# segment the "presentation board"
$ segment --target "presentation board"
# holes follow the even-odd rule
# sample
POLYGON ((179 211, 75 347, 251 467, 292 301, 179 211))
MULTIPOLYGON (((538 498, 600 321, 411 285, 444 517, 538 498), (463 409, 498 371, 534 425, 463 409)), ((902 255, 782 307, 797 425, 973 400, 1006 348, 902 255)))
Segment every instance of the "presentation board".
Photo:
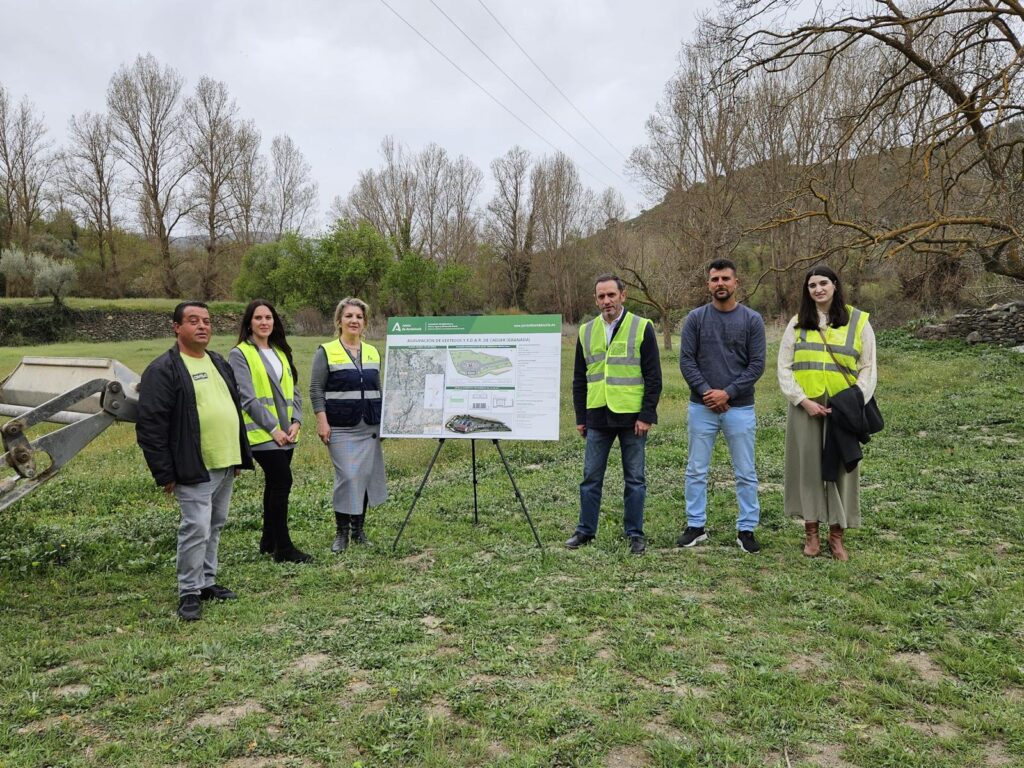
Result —
POLYGON ((389 317, 385 359, 381 436, 392 438, 464 438, 514 440, 559 440, 560 363, 561 359, 561 315, 511 315, 501 316, 389 317))

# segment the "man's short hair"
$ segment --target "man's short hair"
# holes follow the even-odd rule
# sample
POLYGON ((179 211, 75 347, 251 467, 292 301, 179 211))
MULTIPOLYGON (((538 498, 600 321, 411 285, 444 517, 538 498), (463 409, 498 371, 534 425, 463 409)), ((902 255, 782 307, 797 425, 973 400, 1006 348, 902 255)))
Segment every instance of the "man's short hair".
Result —
POLYGON ((188 307, 196 307, 205 309, 209 309, 207 304, 203 302, 187 300, 178 304, 173 311, 172 319, 173 323, 180 325, 183 321, 184 317, 184 310, 188 307))
POLYGON ((613 281, 616 283, 619 292, 622 292, 625 288, 625 284, 623 280, 613 273, 604 273, 597 276, 594 283, 595 291, 598 284, 602 282, 613 281))
POLYGON ((729 269, 733 271, 734 275, 737 274, 737 269, 735 263, 731 260, 727 258, 720 258, 713 260, 708 264, 707 270, 707 274, 709 277, 712 270, 720 270, 729 269))

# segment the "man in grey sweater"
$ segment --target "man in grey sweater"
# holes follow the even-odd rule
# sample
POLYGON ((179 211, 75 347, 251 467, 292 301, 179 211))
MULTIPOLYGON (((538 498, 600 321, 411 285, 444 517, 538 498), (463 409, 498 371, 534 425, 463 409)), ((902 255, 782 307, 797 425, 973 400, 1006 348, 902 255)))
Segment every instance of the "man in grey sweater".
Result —
POLYGON ((714 444, 719 431, 725 436, 733 466, 739 511, 737 522, 737 544, 746 553, 757 553, 760 548, 754 534, 760 515, 754 453, 756 426, 754 410, 754 385, 764 372, 766 343, 763 319, 757 312, 738 303, 735 294, 739 285, 734 262, 719 258, 709 265, 707 283, 712 302, 690 312, 683 326, 680 349, 680 370, 691 391, 688 409, 688 461, 685 478, 685 498, 687 526, 676 542, 682 547, 693 547, 706 540, 707 477, 714 444))

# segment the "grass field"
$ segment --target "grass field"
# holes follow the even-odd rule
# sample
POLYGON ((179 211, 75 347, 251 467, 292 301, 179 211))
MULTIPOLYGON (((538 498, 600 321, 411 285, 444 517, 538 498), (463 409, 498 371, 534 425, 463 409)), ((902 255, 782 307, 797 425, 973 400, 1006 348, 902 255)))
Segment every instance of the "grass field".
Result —
MULTIPOLYGON (((864 527, 848 535, 849 563, 801 557, 801 527, 781 518, 784 412, 771 363, 758 392, 763 552, 747 557, 734 545, 735 502, 724 445, 716 448, 707 545, 692 551, 674 548, 682 520, 686 396, 674 354, 663 355, 666 389, 648 451, 647 556, 629 557, 621 533, 621 473, 612 461, 598 542, 574 553, 560 547, 576 522, 583 444, 573 430, 569 388, 572 346, 564 346, 561 442, 507 444, 506 451, 547 550, 538 552, 493 448, 479 444, 481 524, 473 526, 468 444, 447 444, 396 554, 389 547, 436 444, 426 441, 386 441, 391 501, 370 513, 371 547, 331 557, 330 465, 324 448, 308 438, 298 448, 292 506, 293 536, 317 558, 311 566, 277 565, 257 554, 260 479, 249 472, 239 481, 221 548, 221 581, 241 593, 239 601, 207 606, 203 621, 185 625, 175 620, 174 548, 177 511, 149 479, 129 425, 112 427, 52 483, 0 515, 0 766, 45 766, 795 766, 946 768, 1024 765, 1024 542, 1020 514, 1024 485, 1024 358, 1005 350, 919 342, 898 334, 880 334, 880 398, 889 426, 868 447, 862 468, 864 527)), ((23 353, 114 356, 138 370, 170 342, 0 349, 0 372, 8 372, 23 353)), ((297 357, 307 369, 315 341, 300 338, 297 357)))

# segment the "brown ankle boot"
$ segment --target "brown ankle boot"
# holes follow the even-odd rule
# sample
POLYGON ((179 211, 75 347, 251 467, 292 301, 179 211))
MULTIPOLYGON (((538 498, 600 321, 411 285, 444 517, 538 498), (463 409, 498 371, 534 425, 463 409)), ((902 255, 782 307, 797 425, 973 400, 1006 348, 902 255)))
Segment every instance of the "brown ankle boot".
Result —
POLYGON ((841 561, 848 561, 848 555, 843 545, 843 537, 844 531, 842 527, 838 525, 831 525, 829 531, 829 536, 828 541, 833 559, 841 561))
POLYGON ((808 557, 817 557, 820 552, 819 525, 818 521, 812 522, 805 521, 805 544, 803 550, 803 554, 808 557))

